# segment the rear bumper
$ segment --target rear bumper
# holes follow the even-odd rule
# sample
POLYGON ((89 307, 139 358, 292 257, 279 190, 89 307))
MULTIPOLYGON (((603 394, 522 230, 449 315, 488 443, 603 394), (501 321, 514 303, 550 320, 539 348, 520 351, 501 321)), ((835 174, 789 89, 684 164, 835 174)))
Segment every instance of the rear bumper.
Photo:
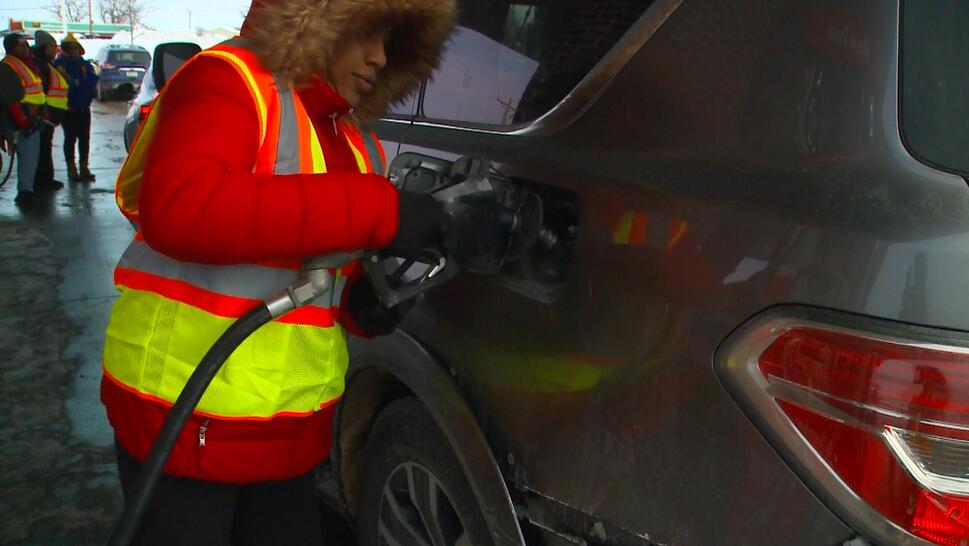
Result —
POLYGON ((129 85, 133 86, 137 91, 140 87, 145 74, 144 72, 139 73, 136 77, 132 77, 120 72, 114 72, 106 73, 102 72, 100 76, 98 84, 102 90, 112 90, 121 88, 129 85))

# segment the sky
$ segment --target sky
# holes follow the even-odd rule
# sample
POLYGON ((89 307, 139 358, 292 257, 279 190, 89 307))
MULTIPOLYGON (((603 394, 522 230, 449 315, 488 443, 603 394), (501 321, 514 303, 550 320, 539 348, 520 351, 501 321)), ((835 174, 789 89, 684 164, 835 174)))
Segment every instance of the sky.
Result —
MULTIPOLYGON (((238 28, 249 5, 249 0, 142 0, 149 7, 149 12, 145 19, 147 25, 159 30, 193 30, 200 27, 207 29, 224 28, 229 29, 238 28), (191 10, 191 26, 189 26, 189 10, 191 10)), ((56 16, 45 8, 58 0, 1 0, 0 5, 0 25, 5 29, 9 27, 9 19, 25 20, 57 20, 56 16)), ((99 22, 97 5, 99 0, 92 0, 95 22, 99 22)))

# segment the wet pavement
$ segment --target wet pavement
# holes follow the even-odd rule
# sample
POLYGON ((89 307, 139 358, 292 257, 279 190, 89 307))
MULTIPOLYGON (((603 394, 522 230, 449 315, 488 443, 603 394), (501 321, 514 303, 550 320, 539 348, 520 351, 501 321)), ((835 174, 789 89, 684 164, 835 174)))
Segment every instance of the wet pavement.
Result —
MULTIPOLYGON (((116 207, 113 194, 114 181, 125 156, 122 132, 126 103, 95 103, 92 122, 91 169, 98 179, 92 184, 68 184, 61 145, 63 137, 60 128, 55 131, 54 150, 55 178, 65 182, 65 188, 45 197, 44 203, 22 210, 13 203, 16 192, 16 173, 0 190, 0 412, 0 545, 104 545, 123 504, 114 462, 113 437, 98 396, 103 338, 111 305, 117 295, 112 283, 112 269, 134 233, 116 207)), ((347 544, 346 529, 340 529, 341 538, 327 544, 347 544)), ((341 526, 330 517, 329 524, 341 526)))
POLYGON ((95 104, 92 122, 91 169, 98 179, 92 184, 67 184, 62 148, 62 130, 55 130, 54 153, 55 177, 67 185, 61 191, 46 195, 43 203, 21 211, 13 202, 16 192, 16 173, 0 190, 0 426, 0 544, 104 544, 122 504, 113 458, 112 435, 98 398, 102 341, 110 306, 116 296, 112 283, 112 269, 133 232, 114 204, 112 185, 125 156, 121 132, 126 105, 122 103, 95 104))

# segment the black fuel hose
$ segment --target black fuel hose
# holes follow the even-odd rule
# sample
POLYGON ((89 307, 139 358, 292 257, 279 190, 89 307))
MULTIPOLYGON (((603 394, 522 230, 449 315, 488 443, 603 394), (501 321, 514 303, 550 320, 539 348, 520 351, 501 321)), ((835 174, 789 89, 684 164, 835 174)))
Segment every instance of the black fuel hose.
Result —
POLYGON ((273 319, 266 304, 261 304, 235 322, 219 337, 200 362, 179 395, 164 423, 141 470, 124 507, 121 517, 113 532, 108 544, 112 546, 128 546, 134 538, 167 460, 181 432, 204 393, 220 368, 237 347, 259 328, 273 319))

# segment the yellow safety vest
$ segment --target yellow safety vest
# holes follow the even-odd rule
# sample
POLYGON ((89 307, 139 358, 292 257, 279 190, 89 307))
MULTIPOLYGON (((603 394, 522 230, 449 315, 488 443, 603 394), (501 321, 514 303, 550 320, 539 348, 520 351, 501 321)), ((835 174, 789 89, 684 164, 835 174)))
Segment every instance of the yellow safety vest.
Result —
POLYGON ((69 110, 68 99, 69 85, 67 80, 61 72, 52 65, 48 63, 48 67, 50 74, 50 84, 46 96, 47 105, 53 108, 64 110, 69 110))
MULTIPOLYGON (((174 403, 194 368, 222 332, 237 318, 296 279, 299 271, 289 267, 258 264, 220 266, 181 262, 155 251, 136 235, 115 269, 115 283, 121 294, 113 308, 105 342, 104 369, 107 378, 145 398, 174 403)), ((344 333, 335 317, 346 277, 335 270, 335 288, 309 305, 268 323, 247 339, 230 357, 196 408, 199 414, 218 418, 263 420, 278 416, 308 415, 335 402, 343 393, 344 377, 348 361, 344 333)), ((248 86, 258 112, 261 143, 252 172, 273 174, 326 173, 326 161, 313 124, 292 86, 277 86, 277 79, 262 67, 254 55, 238 43, 228 42, 202 52, 183 66, 203 57, 221 59, 236 70, 248 86)), ((120 209, 137 225, 141 179, 146 155, 166 105, 163 90, 138 134, 117 181, 116 196, 120 209)), ((384 157, 375 136, 347 123, 341 125, 362 173, 383 172, 384 157)))
POLYGON ((17 74, 25 91, 25 95, 20 102, 39 106, 47 103, 46 96, 43 90, 43 86, 41 78, 31 70, 29 66, 22 60, 12 55, 6 55, 2 61, 12 67, 17 74))

